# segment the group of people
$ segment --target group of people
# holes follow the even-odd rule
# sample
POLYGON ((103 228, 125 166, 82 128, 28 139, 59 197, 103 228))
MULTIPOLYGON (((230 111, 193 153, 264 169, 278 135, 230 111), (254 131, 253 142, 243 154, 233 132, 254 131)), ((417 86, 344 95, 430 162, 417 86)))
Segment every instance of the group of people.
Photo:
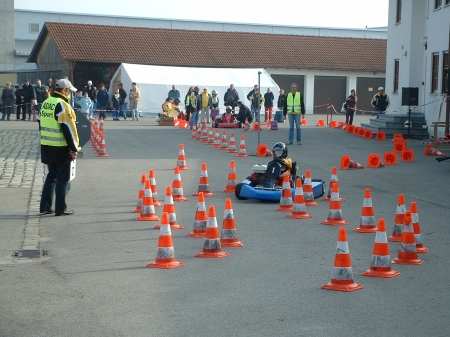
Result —
MULTIPOLYGON (((375 112, 371 115, 376 115, 378 120, 380 114, 385 114, 386 110, 390 107, 390 100, 388 96, 385 92, 383 87, 379 87, 377 92, 371 100, 371 105, 375 108, 375 112)), ((357 104, 358 98, 357 98, 355 89, 352 89, 350 94, 347 98, 345 104, 345 108, 346 118, 345 123, 352 125, 353 123, 354 114, 357 109, 357 104)))

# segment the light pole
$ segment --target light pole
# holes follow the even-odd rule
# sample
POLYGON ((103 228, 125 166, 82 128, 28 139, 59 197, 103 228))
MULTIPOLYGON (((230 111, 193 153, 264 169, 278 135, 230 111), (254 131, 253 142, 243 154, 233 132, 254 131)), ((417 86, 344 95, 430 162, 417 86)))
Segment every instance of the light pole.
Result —
MULTIPOLYGON (((257 117, 255 116, 256 121, 258 124, 258 147, 260 144, 260 115, 261 101, 259 97, 258 98, 257 116, 257 117)), ((261 71, 258 71, 258 83, 259 95, 261 95, 260 77, 262 73, 261 71)))

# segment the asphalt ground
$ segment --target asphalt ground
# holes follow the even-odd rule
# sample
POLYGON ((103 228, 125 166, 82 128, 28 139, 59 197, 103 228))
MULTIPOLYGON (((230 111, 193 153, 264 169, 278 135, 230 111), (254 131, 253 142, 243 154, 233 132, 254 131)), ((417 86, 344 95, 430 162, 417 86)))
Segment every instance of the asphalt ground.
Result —
MULTIPOLYGON (((0 336, 297 336, 447 336, 450 326, 448 315, 450 296, 448 289, 450 269, 448 258, 450 252, 449 225, 449 187, 450 161, 436 162, 435 158, 422 155, 425 145, 410 139, 407 147, 415 151, 415 161, 377 169, 338 170, 343 218, 351 223, 346 227, 355 283, 363 284, 364 289, 349 293, 324 290, 320 287, 330 281, 339 228, 319 224, 328 217, 328 203, 318 199, 320 206, 306 208, 312 219, 296 220, 285 218, 286 213, 276 212, 277 204, 251 200, 239 201, 233 195, 220 192, 225 188, 231 159, 235 159, 238 181, 250 175, 253 163, 268 163, 269 158, 252 157, 240 158, 191 139, 189 130, 157 126, 153 118, 141 118, 139 122, 106 120, 104 133, 109 158, 99 158, 86 144, 83 157, 77 161, 77 174, 67 199, 68 206, 76 212, 68 217, 38 216, 39 195, 45 172, 39 160, 37 125, 31 122, 0 122, 0 136, 14 140, 1 150, 0 229, 0 336), (392 280, 360 276, 370 265, 375 235, 352 232, 359 225, 365 187, 370 187, 376 218, 385 218, 388 236, 392 231, 399 192, 404 194, 407 208, 412 200, 417 202, 424 245, 429 248, 429 253, 418 255, 424 262, 421 266, 391 265, 402 274, 392 280), (181 171, 184 194, 190 201, 175 203, 177 220, 185 229, 172 231, 176 258, 186 266, 168 270, 145 268, 155 259, 159 232, 152 227, 159 222, 140 222, 132 211, 136 205, 141 175, 154 168, 160 201, 164 200, 165 187, 172 183, 180 143, 184 144, 188 171, 181 171), (207 207, 214 204, 220 228, 226 198, 231 196, 239 240, 244 243, 244 248, 223 248, 230 256, 220 259, 201 259, 193 256, 202 250, 204 240, 185 236, 193 227, 197 198, 191 195, 197 191, 202 161, 207 163, 210 189, 217 196, 206 198, 207 207), (43 257, 31 259, 13 257, 15 251, 34 248, 41 250, 43 257), (29 174, 23 162, 34 168, 34 179, 25 183, 29 174), (27 136, 33 138, 29 143, 22 141, 27 136)), ((309 168, 313 178, 321 178, 329 182, 332 166, 339 166, 341 155, 348 155, 365 166, 368 154, 392 151, 392 141, 367 140, 339 130, 314 126, 317 119, 326 116, 307 116, 309 125, 302 128, 302 145, 289 145, 289 154, 298 164, 300 174, 309 168)), ((261 142, 270 145, 279 141, 287 141, 287 124, 281 124, 278 131, 261 131, 261 142)), ((236 141, 244 134, 248 152, 255 152, 257 144, 257 133, 234 129, 236 141)), ((397 257, 399 244, 389 242, 391 258, 397 257)), ((354 124, 366 122, 370 116, 356 116, 354 124)), ((162 207, 156 207, 156 214, 161 217, 162 207)))

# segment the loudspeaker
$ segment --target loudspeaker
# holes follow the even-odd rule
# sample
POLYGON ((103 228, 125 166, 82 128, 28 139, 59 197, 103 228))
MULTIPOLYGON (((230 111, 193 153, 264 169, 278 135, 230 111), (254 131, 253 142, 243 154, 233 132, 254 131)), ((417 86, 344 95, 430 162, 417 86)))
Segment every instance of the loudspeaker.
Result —
POLYGON ((450 94, 450 68, 445 68, 444 71, 444 93, 450 94))
POLYGON ((411 87, 407 88, 403 87, 402 90, 402 106, 418 106, 418 100, 419 88, 417 87, 411 87))

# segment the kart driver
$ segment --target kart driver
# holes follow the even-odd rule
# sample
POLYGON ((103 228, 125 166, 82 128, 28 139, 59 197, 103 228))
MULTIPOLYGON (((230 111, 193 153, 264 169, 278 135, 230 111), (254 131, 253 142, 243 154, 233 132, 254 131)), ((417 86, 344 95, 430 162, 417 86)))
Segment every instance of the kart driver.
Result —
POLYGON ((279 143, 275 143, 272 149, 273 157, 273 161, 277 161, 281 163, 281 174, 279 179, 278 180, 279 185, 281 186, 283 181, 283 176, 286 172, 290 172, 289 173, 290 178, 292 175, 292 159, 288 157, 288 150, 286 146, 283 142, 277 142, 279 143))

